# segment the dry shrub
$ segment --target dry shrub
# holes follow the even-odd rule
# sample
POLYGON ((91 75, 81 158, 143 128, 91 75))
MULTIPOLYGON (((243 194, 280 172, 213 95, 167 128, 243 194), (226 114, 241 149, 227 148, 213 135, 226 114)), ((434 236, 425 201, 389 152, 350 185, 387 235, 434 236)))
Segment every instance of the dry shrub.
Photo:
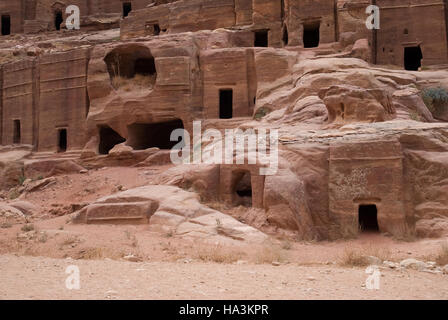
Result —
POLYGON ((223 263, 226 264, 233 263, 237 261, 242 259, 245 255, 245 253, 237 249, 223 246, 219 244, 215 246, 205 246, 196 248, 196 258, 202 261, 207 262, 223 263))
POLYGON ((376 257, 383 261, 390 260, 391 254, 389 250, 379 247, 367 246, 369 247, 352 248, 346 247, 340 258, 340 264, 343 266, 348 266, 352 267, 353 266, 358 267, 369 266, 369 261, 365 257, 371 256, 376 257))
POLYGON ((448 241, 447 243, 443 243, 440 248, 435 259, 435 261, 438 265, 445 266, 443 265, 448 265, 448 241))
POLYGON ((287 258, 285 253, 280 246, 267 242, 256 252, 255 261, 257 263, 263 264, 267 263, 270 264, 274 262, 284 262, 288 259, 287 258))
POLYGON ((393 225, 389 226, 393 239, 398 241, 411 242, 416 241, 416 237, 414 232, 413 231, 402 224, 397 224, 399 225, 393 225))
POLYGON ((119 76, 112 77, 112 86, 116 89, 121 89, 125 91, 131 91, 141 89, 152 89, 156 80, 156 75, 142 75, 138 74, 131 78, 127 78, 119 76))
POLYGON ((27 232, 35 230, 35 228, 33 224, 24 224, 26 225, 22 226, 21 230, 25 232, 27 232))
POLYGON ((62 240, 61 247, 66 246, 70 246, 79 242, 79 238, 76 236, 67 236, 62 240))
POLYGON ((78 254, 77 258, 79 259, 90 260, 98 260, 108 258, 117 260, 119 259, 124 255, 120 252, 116 252, 111 249, 107 248, 99 247, 91 247, 89 248, 85 248, 79 251, 78 254))
POLYGON ((227 203, 218 201, 210 201, 208 202, 204 202, 205 205, 213 209, 221 212, 225 212, 225 211, 230 209, 230 207, 227 203))
POLYGON ((341 223, 340 227, 340 231, 342 239, 353 239, 357 238, 360 230, 359 222, 355 219, 351 219, 348 223, 341 223))
POLYGON ((130 245, 133 247, 138 247, 138 241, 135 235, 136 234, 131 233, 129 230, 125 230, 125 234, 127 239, 131 241, 130 245))

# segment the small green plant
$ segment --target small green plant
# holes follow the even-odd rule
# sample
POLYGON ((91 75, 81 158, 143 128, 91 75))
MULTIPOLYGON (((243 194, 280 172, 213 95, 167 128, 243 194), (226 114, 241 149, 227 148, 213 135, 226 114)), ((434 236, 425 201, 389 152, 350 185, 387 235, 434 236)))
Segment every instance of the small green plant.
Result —
POLYGON ((14 200, 16 199, 20 196, 20 192, 16 189, 13 189, 9 194, 9 198, 10 200, 14 200))
POLYGON ((415 111, 411 111, 410 114, 410 118, 415 121, 421 121, 421 118, 419 114, 417 114, 419 113, 415 111))
POLYGON ((259 120, 261 119, 271 112, 268 108, 262 107, 258 109, 255 114, 254 117, 255 120, 259 120))
POLYGON ((48 239, 48 237, 47 233, 43 232, 39 235, 38 240, 38 241, 42 243, 46 243, 48 239))
POLYGON ((27 178, 23 175, 20 175, 18 181, 19 179, 19 185, 21 185, 21 187, 24 183, 26 179, 27 178))
POLYGON ((292 248, 292 246, 291 242, 290 242, 287 240, 283 242, 282 245, 282 249, 285 250, 291 250, 292 248))
POLYGON ((221 220, 217 218, 216 221, 217 229, 221 229, 222 228, 222 224, 221 220))
POLYGON ((427 88, 422 91, 422 97, 424 102, 428 108, 434 115, 438 115, 442 113, 448 109, 448 90, 444 88, 440 87, 436 87, 434 88, 427 88))

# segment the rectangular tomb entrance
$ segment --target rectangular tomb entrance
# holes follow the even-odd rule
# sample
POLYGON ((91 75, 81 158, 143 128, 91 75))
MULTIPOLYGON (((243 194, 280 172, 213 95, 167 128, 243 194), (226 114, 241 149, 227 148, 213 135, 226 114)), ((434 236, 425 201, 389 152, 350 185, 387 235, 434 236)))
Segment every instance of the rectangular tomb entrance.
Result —
POLYGON ((359 230, 362 232, 379 232, 378 219, 378 213, 377 206, 375 205, 360 205, 358 211, 358 216, 359 230))
MULTIPOLYGON (((330 145, 329 170, 329 214, 340 227, 341 233, 376 232, 387 233, 398 235, 397 232, 404 232, 403 226, 413 219, 408 219, 404 207, 405 190, 403 184, 403 156, 400 142, 394 140, 362 141, 336 142, 330 145)), ((408 215, 412 215, 411 211, 408 215)))

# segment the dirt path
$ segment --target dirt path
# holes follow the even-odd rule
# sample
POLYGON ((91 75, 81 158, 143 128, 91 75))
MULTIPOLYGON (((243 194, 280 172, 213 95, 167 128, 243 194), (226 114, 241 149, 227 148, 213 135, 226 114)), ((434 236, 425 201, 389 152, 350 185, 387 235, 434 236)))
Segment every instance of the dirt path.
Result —
POLYGON ((363 285, 367 277, 364 268, 343 268, 335 266, 300 266, 292 264, 279 266, 263 265, 248 265, 204 263, 171 263, 165 262, 137 263, 106 260, 90 261, 53 259, 37 257, 19 257, 12 255, 1 255, 0 260, 0 299, 7 299, 448 299, 448 277, 423 272, 382 270, 380 290, 368 290, 363 285), (65 281, 68 276, 65 272, 68 265, 79 266, 81 290, 66 290, 65 281))

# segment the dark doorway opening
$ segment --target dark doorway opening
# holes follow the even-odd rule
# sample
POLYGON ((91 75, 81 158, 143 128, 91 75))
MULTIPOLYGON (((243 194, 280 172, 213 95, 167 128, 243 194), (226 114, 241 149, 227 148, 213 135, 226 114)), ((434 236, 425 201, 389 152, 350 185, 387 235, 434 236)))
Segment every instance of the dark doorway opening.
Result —
POLYGON ((379 228, 377 216, 377 209, 376 205, 360 205, 359 208, 359 227, 362 232, 379 232, 379 228))
POLYGON ((268 30, 259 30, 254 32, 255 38, 254 43, 254 47, 268 47, 268 30))
POLYGON ((1 18, 1 34, 4 35, 10 35, 11 33, 11 19, 9 15, 2 15, 1 18))
POLYGON ((404 50, 404 62, 405 70, 414 71, 418 71, 418 70, 421 66, 421 61, 423 57, 422 52, 420 46, 415 46, 417 47, 405 47, 404 50))
POLYGON ((252 192, 251 173, 248 171, 239 171, 234 174, 234 191, 236 194, 236 204, 245 206, 249 207, 252 206, 252 196, 253 196, 252 192))
POLYGON ((312 48, 317 47, 319 46, 320 38, 320 22, 315 22, 311 23, 308 23, 303 25, 303 40, 304 48, 312 48))
POLYGON ((67 129, 59 129, 58 132, 58 152, 63 152, 67 151, 67 129))
POLYGON ((134 74, 130 77, 133 77, 138 74, 141 75, 147 76, 151 76, 156 74, 156 69, 155 62, 154 58, 150 57, 152 58, 141 58, 136 60, 135 62, 134 69, 134 74))
POLYGON ((21 142, 21 124, 20 120, 14 120, 13 125, 13 144, 20 144, 21 142))
POLYGON ((159 25, 160 24, 154 24, 154 34, 155 36, 160 35, 161 29, 159 25))
POLYGON ((127 17, 132 10, 132 3, 130 2, 124 2, 123 5, 123 17, 127 17))
POLYGON ((227 90, 220 90, 219 99, 219 115, 220 119, 231 119, 233 116, 233 90, 229 89, 225 89, 227 90))
POLYGON ((119 81, 115 81, 117 77, 123 79, 133 79, 137 74, 145 77, 137 82, 143 86, 153 87, 156 83, 157 75, 155 60, 148 48, 138 45, 124 45, 115 49, 108 54, 107 55, 104 60, 107 65, 112 85, 117 89, 121 82, 119 81))
POLYGON ((282 38, 283 46, 287 46, 289 41, 289 38, 287 26, 285 26, 284 25, 282 38))
POLYGON ((118 133, 108 126, 100 126, 99 131, 100 137, 99 150, 98 150, 100 154, 108 154, 111 149, 116 145, 125 142, 126 140, 118 134, 118 133))
POLYGON ((55 28, 56 30, 60 30, 63 22, 63 15, 61 10, 56 10, 54 14, 54 20, 55 28))
POLYGON ((170 150, 180 142, 178 141, 171 141, 171 135, 174 130, 179 129, 184 129, 183 121, 179 120, 158 123, 152 123, 148 124, 144 123, 136 123, 128 126, 128 133, 129 137, 127 143, 130 146, 135 150, 144 150, 150 148, 157 148, 165 150, 170 150))

